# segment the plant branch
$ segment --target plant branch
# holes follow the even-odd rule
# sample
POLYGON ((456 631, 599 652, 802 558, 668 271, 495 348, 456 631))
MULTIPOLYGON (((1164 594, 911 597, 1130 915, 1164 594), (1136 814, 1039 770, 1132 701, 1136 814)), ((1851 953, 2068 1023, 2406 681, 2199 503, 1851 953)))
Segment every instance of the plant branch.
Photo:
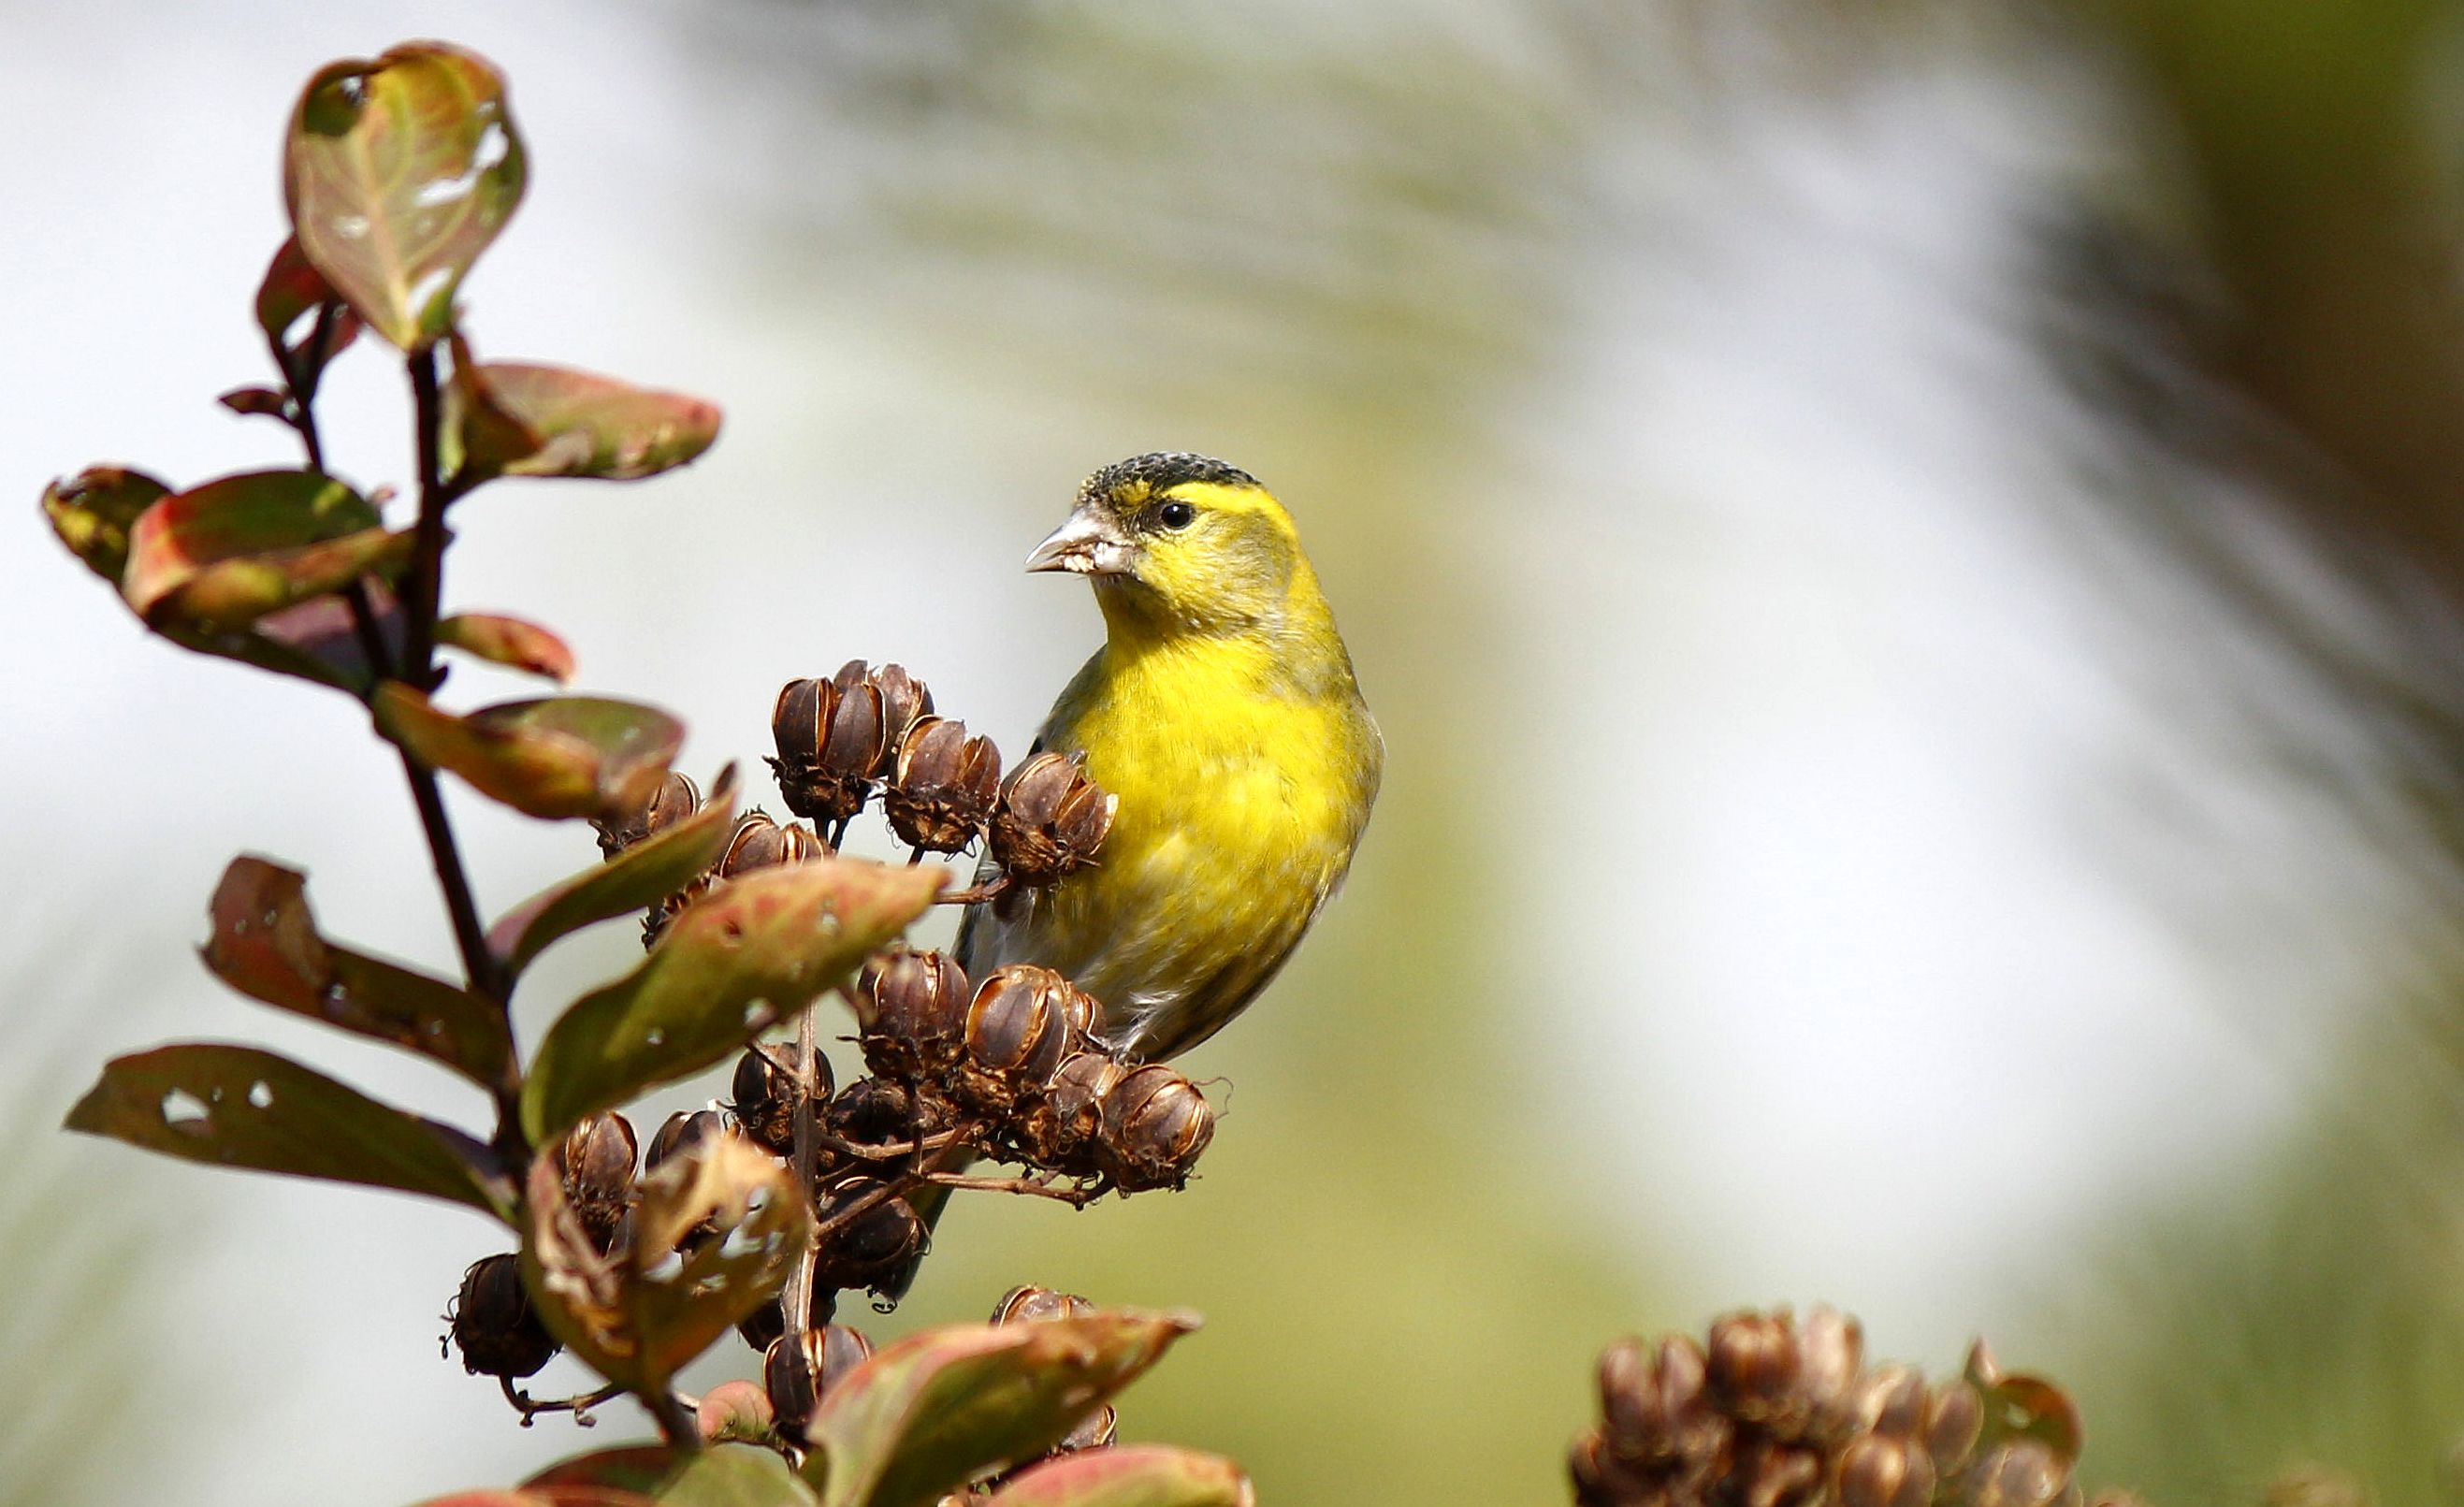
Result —
POLYGON ((658 1424, 665 1443, 678 1452, 688 1453, 699 1452, 703 1444, 696 1413, 681 1397, 666 1387, 660 1387, 653 1393, 636 1394, 658 1424))
MULTIPOLYGON (((812 1197, 818 1135, 813 1105, 818 1083, 817 1007, 807 1007, 800 1016, 798 1025, 799 1059, 794 1065, 799 1085, 793 1119, 793 1172, 801 1197, 812 1197)), ((818 1226, 806 1240, 781 1295, 781 1308, 790 1335, 801 1335, 809 1329, 812 1311, 812 1292, 820 1240, 818 1226)))
POLYGON ((414 403, 418 458, 419 514, 406 599, 406 633, 403 661, 404 678, 416 688, 426 692, 435 686, 432 658, 441 594, 443 556, 446 543, 445 510, 450 499, 441 470, 442 411, 437 355, 432 345, 408 356, 407 363, 414 403))

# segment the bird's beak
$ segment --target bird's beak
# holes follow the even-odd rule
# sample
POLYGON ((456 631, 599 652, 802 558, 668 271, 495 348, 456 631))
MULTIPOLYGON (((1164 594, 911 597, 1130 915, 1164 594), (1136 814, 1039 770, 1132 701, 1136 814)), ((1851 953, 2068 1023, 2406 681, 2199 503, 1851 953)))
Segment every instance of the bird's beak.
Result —
POLYGON ((1029 572, 1062 571, 1091 576, 1122 575, 1129 569, 1131 545, 1111 520, 1089 510, 1075 510, 1064 523, 1035 548, 1027 558, 1025 568, 1029 572))

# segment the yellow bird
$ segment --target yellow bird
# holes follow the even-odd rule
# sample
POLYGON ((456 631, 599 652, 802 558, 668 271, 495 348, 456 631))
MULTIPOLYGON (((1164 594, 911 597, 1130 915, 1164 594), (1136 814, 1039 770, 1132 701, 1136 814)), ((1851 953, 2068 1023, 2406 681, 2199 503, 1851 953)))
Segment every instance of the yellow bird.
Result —
POLYGON ((956 952, 972 977, 1010 961, 1042 964, 1070 976, 1102 1003, 1106 1042, 1140 1060, 1168 1059, 1211 1037, 1265 989, 1343 880, 1369 818, 1382 771, 1383 744, 1361 697, 1348 654, 1286 508, 1249 474, 1215 459, 1157 452, 1116 463, 1088 478, 1067 519, 1029 555, 1028 570, 1078 573, 1091 581, 1108 640, 1059 696, 1035 746, 1083 755, 1088 773, 1119 802, 1097 863, 1042 891, 973 906, 962 924, 956 952))

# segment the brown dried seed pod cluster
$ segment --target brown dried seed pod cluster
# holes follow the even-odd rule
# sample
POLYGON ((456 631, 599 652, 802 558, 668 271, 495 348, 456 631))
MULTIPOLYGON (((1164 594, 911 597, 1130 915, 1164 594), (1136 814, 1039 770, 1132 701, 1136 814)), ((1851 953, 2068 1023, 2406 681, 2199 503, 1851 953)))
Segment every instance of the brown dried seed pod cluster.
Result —
POLYGON ((1029 886, 1046 885, 1093 862, 1112 823, 1117 801, 1087 776, 1080 757, 1046 752, 1030 756, 1005 781, 989 831, 992 856, 1013 882, 1029 886))
POLYGON ((2080 1442, 2077 1411, 2059 1388, 2035 1376, 2003 1374, 1980 1343, 1962 1376, 1933 1386, 1906 1365, 1863 1366, 1861 1334, 1855 1321, 1819 1306, 1799 1321, 1787 1309, 1734 1314, 1714 1322, 1703 1343, 1673 1335, 1652 1346, 1628 1339, 1605 1351, 1598 1367, 1602 1420, 1576 1439, 1570 1460, 1577 1502, 1586 1507, 2055 1507, 2083 1500, 2073 1475, 2080 1442))
POLYGON ((816 821, 843 825, 860 812, 880 779, 891 773, 891 762, 910 725, 934 710, 930 689, 900 666, 889 664, 874 669, 858 660, 849 662, 828 680, 800 679, 783 686, 774 706, 772 724, 778 755, 770 761, 791 813, 816 821))
POLYGON ((883 794, 883 814, 895 836, 916 850, 956 854, 968 846, 985 830, 999 799, 1001 765, 998 749, 988 737, 969 734, 963 722, 927 714, 913 720, 895 746, 891 779, 883 794))
POLYGON ((701 792, 689 776, 671 770, 640 808, 620 816, 592 821, 604 856, 610 859, 693 815, 702 804, 701 792))

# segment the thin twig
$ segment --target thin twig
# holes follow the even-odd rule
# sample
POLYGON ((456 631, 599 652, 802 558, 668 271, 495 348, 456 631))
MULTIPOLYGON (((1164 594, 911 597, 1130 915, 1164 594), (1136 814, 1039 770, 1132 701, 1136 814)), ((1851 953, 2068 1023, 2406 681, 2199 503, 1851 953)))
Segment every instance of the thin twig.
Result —
POLYGON ((987 883, 945 893, 937 897, 935 903, 944 905, 972 905, 991 901, 1007 892, 1012 886, 1012 882, 1007 872, 1002 872, 987 883))
POLYGON ((652 1394, 635 1394, 658 1423, 664 1441, 671 1448, 681 1452, 692 1453, 700 1452, 703 1443, 695 1409, 687 1405, 686 1398, 663 1388, 652 1394))
MULTIPOLYGON (((816 1009, 809 1006, 799 1016, 797 1040, 800 1059, 795 1065, 798 1089, 793 1118, 793 1171, 800 1196, 809 1201, 812 1197, 818 1135, 813 1103, 819 1088, 816 1009)), ((802 1336, 809 1327, 820 1238, 818 1223, 807 1238, 787 1281, 781 1300, 788 1336, 802 1336)))
POLYGON ((921 1174, 920 1181, 927 1185, 958 1190, 972 1190, 1039 1196, 1065 1202, 1083 1208, 1100 1198, 1108 1189, 1100 1182, 1086 1184, 1060 1184, 1026 1178, 995 1178, 934 1172, 921 1174))
POLYGON ((815 1244, 869 1211, 922 1185, 929 1180, 963 1143, 954 1140, 939 1149, 926 1166, 882 1184, 860 1196, 816 1226, 815 1244))
POLYGON ((511 1378, 499 1377, 500 1385, 508 1401, 522 1414, 522 1427, 529 1428, 537 1415, 570 1411, 577 1427, 596 1427, 596 1420, 589 1416, 589 1410, 623 1394, 625 1389, 621 1385, 611 1384, 590 1392, 572 1397, 541 1402, 516 1388, 511 1378))
POLYGON ((433 688, 432 659, 434 631, 439 610, 445 541, 446 479, 441 472, 442 411, 437 355, 432 344, 407 357, 407 366, 414 403, 420 509, 407 596, 404 667, 407 681, 423 692, 433 688))

